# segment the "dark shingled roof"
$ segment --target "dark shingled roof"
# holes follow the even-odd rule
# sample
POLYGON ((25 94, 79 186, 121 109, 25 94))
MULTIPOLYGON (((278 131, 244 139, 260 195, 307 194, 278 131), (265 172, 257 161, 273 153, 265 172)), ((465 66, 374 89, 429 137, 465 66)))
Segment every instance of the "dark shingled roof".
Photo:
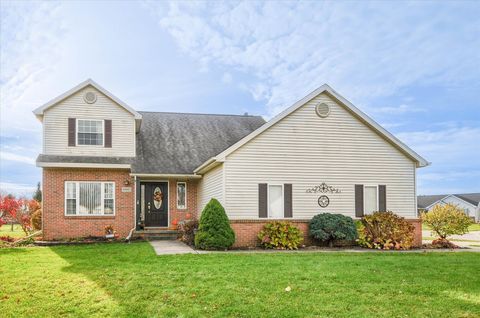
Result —
POLYGON ((69 156, 51 155, 47 155, 41 154, 36 159, 37 163, 87 163, 110 164, 131 164, 135 158, 132 157, 110 157, 88 156, 69 156))
POLYGON ((217 155, 264 124, 264 119, 259 116, 224 115, 158 112, 139 112, 142 116, 142 124, 136 140, 137 148, 137 157, 132 167, 132 173, 159 174, 192 174, 195 169, 210 158, 217 155))
MULTIPOLYGON (((435 202, 444 198, 448 196, 448 194, 444 194, 440 195, 421 195, 417 197, 417 204, 418 208, 423 209, 427 208, 429 206, 435 202)), ((469 193, 467 194, 452 194, 455 196, 459 198, 476 206, 478 206, 478 205, 480 201, 480 193, 469 193)))

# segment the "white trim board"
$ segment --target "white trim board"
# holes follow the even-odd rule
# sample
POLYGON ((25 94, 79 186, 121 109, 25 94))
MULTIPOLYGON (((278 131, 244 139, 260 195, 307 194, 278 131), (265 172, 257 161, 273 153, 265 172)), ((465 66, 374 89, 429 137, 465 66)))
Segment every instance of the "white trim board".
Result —
POLYGON ((430 163, 398 139, 355 106, 339 94, 328 85, 324 84, 279 114, 256 130, 251 133, 216 156, 207 160, 207 161, 194 170, 195 173, 206 172, 209 165, 216 161, 221 162, 225 161, 227 156, 262 133, 293 112, 320 94, 325 93, 337 101, 351 113, 378 134, 415 162, 417 167, 424 167, 429 165, 430 163))

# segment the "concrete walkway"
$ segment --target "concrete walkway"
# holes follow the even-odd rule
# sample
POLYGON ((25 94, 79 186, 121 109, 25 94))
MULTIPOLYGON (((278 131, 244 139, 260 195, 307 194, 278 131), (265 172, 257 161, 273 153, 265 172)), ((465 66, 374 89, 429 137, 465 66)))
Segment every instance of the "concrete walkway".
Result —
POLYGON ((154 249, 157 255, 161 255, 182 254, 198 254, 200 253, 193 249, 189 246, 182 242, 177 240, 157 240, 155 241, 150 241, 150 243, 154 249))

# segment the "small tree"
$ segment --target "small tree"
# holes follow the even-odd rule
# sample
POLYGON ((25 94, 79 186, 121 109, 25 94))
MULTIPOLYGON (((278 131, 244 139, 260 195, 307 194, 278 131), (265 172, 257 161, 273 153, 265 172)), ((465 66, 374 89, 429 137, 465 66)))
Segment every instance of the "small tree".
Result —
POLYGON ((235 233, 231 227, 227 216, 223 207, 218 200, 212 198, 202 211, 198 230, 195 236, 195 245, 197 248, 210 250, 219 249, 226 249, 233 245, 235 241, 235 233))
POLYGON ((0 226, 9 222, 12 224, 12 229, 13 231, 13 226, 14 220, 16 220, 17 213, 19 210, 21 206, 21 201, 16 199, 13 195, 5 195, 0 193, 0 226))
POLYGON ((33 195, 33 199, 38 202, 42 202, 42 194, 40 181, 39 183, 38 181, 37 188, 34 193, 33 195))
POLYGON ((423 223, 427 224, 431 228, 432 234, 438 236, 441 242, 448 242, 447 237, 453 235, 461 235, 468 232, 468 228, 473 222, 457 205, 451 204, 437 204, 428 212, 422 213, 421 218, 423 223))
POLYGON ((350 217, 339 214, 323 213, 313 216, 309 226, 311 236, 317 240, 328 243, 331 248, 335 240, 344 240, 353 241, 358 237, 356 226, 352 218, 350 217))

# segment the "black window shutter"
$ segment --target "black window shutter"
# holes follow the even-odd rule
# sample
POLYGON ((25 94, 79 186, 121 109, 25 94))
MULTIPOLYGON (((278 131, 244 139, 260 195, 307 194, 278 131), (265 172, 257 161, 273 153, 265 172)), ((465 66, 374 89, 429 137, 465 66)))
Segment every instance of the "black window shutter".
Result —
POLYGON ((379 185, 378 191, 379 195, 379 211, 383 212, 387 211, 386 204, 386 185, 379 185))
POLYGON ((110 148, 112 147, 112 120, 106 120, 104 121, 105 137, 105 141, 104 146, 110 148))
POLYGON ((363 217, 364 215, 364 190, 363 185, 355 185, 355 216, 358 217, 363 217))
POLYGON ((284 217, 287 218, 292 218, 293 215, 292 210, 292 184, 284 184, 284 217))
POLYGON ((75 146, 76 144, 76 119, 74 118, 68 118, 68 146, 75 146))
POLYGON ((267 199, 268 195, 267 194, 268 189, 266 183, 263 183, 258 185, 258 189, 259 209, 259 217, 262 218, 267 218, 268 216, 267 207, 268 207, 267 203, 267 199))

